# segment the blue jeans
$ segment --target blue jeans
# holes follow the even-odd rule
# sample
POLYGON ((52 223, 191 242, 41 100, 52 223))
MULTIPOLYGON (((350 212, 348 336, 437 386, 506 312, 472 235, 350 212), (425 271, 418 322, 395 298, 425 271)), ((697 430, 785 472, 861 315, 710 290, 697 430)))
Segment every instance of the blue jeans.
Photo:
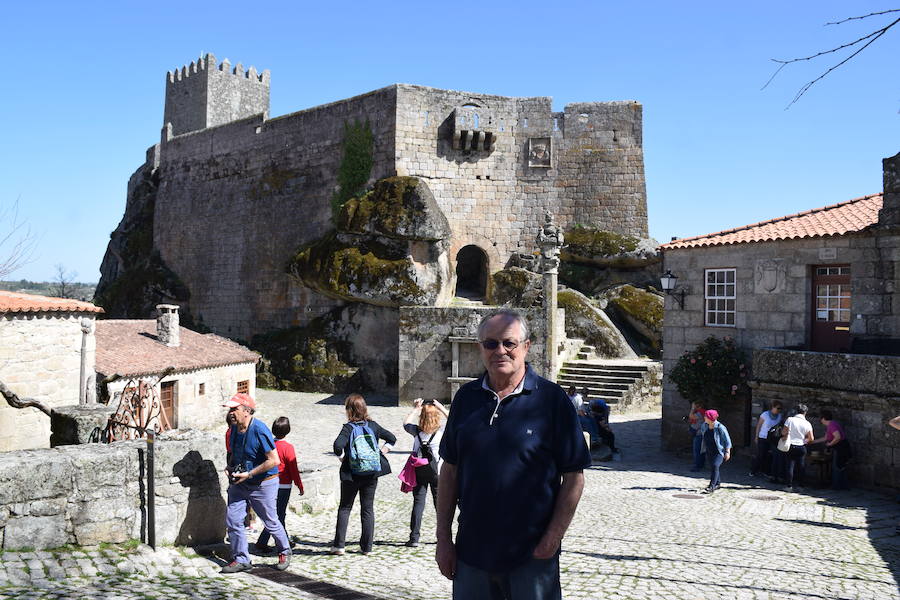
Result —
POLYGON ((600 435, 597 424, 594 419, 588 416, 578 414, 578 417, 582 430, 588 432, 592 443, 599 441, 600 435))
POLYGON ((256 485, 245 483, 228 486, 227 497, 226 525, 233 561, 246 564, 250 564, 244 521, 249 503, 269 533, 275 538, 278 554, 292 554, 284 527, 277 520, 276 497, 278 489, 278 478, 276 477, 256 485))
POLYGON ((705 455, 701 453, 702 437, 699 435, 693 435, 692 445, 694 461, 694 468, 698 470, 702 469, 705 464, 705 455))
POLYGON ((714 489, 720 486, 721 481, 720 472, 720 468, 724 461, 724 455, 717 453, 710 454, 709 460, 711 469, 710 484, 710 488, 714 489))
POLYGON ((475 568, 457 559, 456 573, 453 581, 453 600, 562 600, 559 570, 559 552, 554 557, 544 560, 531 559, 523 565, 505 573, 491 573, 475 568))
POLYGON ((788 486, 796 485, 802 485, 805 473, 805 459, 807 452, 806 447, 802 445, 791 445, 787 454, 786 475, 786 482, 788 486))
MULTIPOLYGON (((286 518, 286 513, 292 489, 290 488, 279 488, 278 489, 276 501, 276 512, 279 521, 286 532, 286 526, 285 522, 286 518)), ((267 546, 270 536, 269 531, 264 528, 256 542, 257 546, 263 547, 267 546)))

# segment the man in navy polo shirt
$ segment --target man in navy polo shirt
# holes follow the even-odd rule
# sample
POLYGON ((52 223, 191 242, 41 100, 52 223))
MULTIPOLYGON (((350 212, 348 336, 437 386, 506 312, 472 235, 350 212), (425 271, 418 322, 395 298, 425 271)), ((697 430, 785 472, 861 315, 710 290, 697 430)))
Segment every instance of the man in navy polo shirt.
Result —
POLYGON ((526 321, 517 311, 499 310, 483 318, 478 330, 481 356, 487 371, 484 376, 461 387, 453 401, 440 448, 443 463, 438 488, 436 561, 443 575, 453 580, 454 600, 560 600, 559 557, 561 541, 573 517, 584 487, 583 469, 592 464, 573 405, 561 387, 538 376, 525 361, 530 345, 526 321), (456 542, 452 539, 451 524, 458 505, 460 512, 456 542))

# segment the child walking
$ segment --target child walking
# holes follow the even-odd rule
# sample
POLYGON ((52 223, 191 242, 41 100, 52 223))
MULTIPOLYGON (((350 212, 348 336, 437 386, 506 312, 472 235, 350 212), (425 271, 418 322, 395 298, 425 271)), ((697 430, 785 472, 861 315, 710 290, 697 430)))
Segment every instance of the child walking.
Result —
MULTIPOLYGON (((289 419, 283 416, 276 419, 272 425, 272 432, 275 438, 275 445, 280 461, 279 468, 279 486, 276 504, 276 511, 278 518, 287 531, 285 523, 286 513, 292 489, 292 485, 296 485, 300 495, 305 494, 297 463, 295 447, 284 439, 291 431, 289 419)), ((256 543, 256 551, 266 554, 268 547, 269 533, 264 528, 256 543)))

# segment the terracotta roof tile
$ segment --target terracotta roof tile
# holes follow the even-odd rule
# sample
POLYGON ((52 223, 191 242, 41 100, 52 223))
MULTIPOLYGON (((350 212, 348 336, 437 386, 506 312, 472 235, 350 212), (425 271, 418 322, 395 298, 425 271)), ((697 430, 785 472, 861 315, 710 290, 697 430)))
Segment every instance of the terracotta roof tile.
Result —
POLYGON ((66 312, 85 313, 103 313, 103 309, 91 303, 76 300, 5 291, 0 291, 0 313, 66 312))
POLYGON ((155 320, 98 320, 96 322, 96 371, 104 375, 138 376, 159 373, 172 365, 176 372, 258 361, 258 354, 232 341, 214 334, 200 334, 184 327, 180 327, 180 347, 168 347, 157 340, 155 320))
POLYGON ((882 206, 882 194, 874 194, 828 206, 715 233, 677 240, 661 245, 662 250, 698 247, 818 237, 847 234, 860 231, 877 223, 878 213, 882 206))

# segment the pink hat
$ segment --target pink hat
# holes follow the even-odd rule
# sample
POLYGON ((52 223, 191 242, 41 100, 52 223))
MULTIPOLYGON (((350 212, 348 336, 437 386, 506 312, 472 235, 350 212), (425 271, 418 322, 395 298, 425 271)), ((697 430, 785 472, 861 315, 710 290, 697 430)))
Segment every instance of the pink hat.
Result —
POLYGON ((243 406, 255 410, 256 406, 255 402, 249 394, 245 393, 239 393, 234 395, 231 399, 223 403, 222 406, 230 408, 234 408, 239 406, 243 406))
POLYGON ((704 417, 712 421, 716 421, 718 419, 719 415, 718 411, 713 409, 712 409, 705 411, 704 415, 704 417))

